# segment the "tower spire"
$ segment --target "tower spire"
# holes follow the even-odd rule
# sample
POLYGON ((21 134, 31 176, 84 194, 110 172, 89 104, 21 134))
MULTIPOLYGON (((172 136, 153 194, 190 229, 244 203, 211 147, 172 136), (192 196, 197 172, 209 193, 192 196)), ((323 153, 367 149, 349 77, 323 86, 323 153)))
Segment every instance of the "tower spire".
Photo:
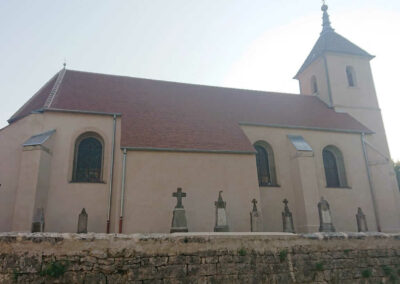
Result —
POLYGON ((325 34, 325 33, 334 31, 334 30, 331 26, 330 20, 329 18, 329 14, 327 13, 328 7, 325 2, 325 0, 323 0, 323 6, 322 4, 321 9, 323 12, 323 18, 322 16, 323 21, 322 26, 323 28, 321 34, 325 34))

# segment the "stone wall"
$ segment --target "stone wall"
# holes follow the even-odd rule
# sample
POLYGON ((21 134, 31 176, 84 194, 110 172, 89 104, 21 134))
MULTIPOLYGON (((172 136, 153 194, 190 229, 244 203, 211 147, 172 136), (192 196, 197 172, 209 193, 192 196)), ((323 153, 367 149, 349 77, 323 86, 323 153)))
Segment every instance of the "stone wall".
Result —
POLYGON ((38 234, 18 233, 1 233, 0 238, 0 283, 172 283, 334 283, 399 283, 400 263, 400 234, 366 233, 319 233, 304 235, 264 233, 194 233, 166 235, 152 234, 148 235, 62 234, 42 233, 38 234))

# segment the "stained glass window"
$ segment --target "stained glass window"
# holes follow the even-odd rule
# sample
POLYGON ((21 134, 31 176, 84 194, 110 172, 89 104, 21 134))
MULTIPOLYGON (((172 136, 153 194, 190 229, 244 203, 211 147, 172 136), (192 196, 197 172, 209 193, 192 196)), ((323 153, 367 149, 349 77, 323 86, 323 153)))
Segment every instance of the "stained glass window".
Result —
POLYGON ((256 161, 258 177, 259 185, 262 186, 271 186, 276 185, 275 169, 274 160, 274 156, 271 147, 265 142, 257 142, 254 146, 256 153, 256 161))
POLYGON ((78 140, 76 147, 74 176, 73 181, 78 182, 100 182, 101 180, 102 154, 103 155, 102 143, 97 138, 89 136, 78 140))
POLYGON ((326 146, 323 151, 323 161, 327 186, 328 187, 347 187, 347 181, 345 173, 343 158, 341 152, 336 147, 332 146, 326 146))
POLYGON ((330 151, 325 149, 323 152, 323 158, 325 170, 326 179, 328 188, 329 187, 339 187, 340 185, 338 172, 336 160, 334 154, 330 151))

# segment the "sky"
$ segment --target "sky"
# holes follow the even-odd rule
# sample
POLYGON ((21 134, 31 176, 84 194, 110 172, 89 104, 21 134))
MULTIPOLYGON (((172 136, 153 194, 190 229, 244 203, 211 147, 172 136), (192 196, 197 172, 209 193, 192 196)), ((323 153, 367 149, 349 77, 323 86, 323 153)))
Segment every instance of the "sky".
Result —
MULTIPOLYGON (((7 119, 62 67, 65 59, 68 69, 199 84, 291 93, 299 93, 298 81, 292 79, 310 51, 321 31, 321 2, 316 0, 250 0, 113 0, 73 0, 65 1, 43 0, 0 0, 0 128, 7 125, 7 119)), ((400 87, 398 81, 400 62, 400 0, 328 0, 330 18, 335 31, 377 57, 371 61, 375 84, 387 134, 391 155, 394 160, 400 160, 400 140, 399 121, 400 87)))

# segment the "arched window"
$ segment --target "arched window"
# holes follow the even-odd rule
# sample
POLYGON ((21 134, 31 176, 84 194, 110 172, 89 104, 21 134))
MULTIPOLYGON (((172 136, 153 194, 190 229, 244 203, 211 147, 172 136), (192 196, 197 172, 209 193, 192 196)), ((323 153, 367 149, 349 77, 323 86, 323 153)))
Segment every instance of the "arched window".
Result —
POLYGON ((347 181, 345 171, 344 163, 342 154, 339 149, 333 146, 328 146, 323 149, 323 161, 325 172, 326 181, 327 187, 347 187, 347 181))
POLYGON ((356 86, 356 80, 354 68, 351 66, 347 66, 346 69, 346 73, 348 84, 349 87, 353 87, 356 86))
POLYGON ((256 151, 256 159, 258 176, 259 186, 272 186, 277 185, 275 166, 274 159, 274 155, 271 146, 267 143, 263 141, 259 141, 254 144, 254 147, 256 151))
POLYGON ((318 93, 318 88, 316 76, 313 75, 311 78, 311 86, 312 92, 313 94, 318 93))
POLYGON ((73 182, 101 182, 102 180, 103 147, 103 142, 100 136, 95 133, 90 132, 82 135, 76 140, 75 146, 75 150, 73 176, 73 182))

